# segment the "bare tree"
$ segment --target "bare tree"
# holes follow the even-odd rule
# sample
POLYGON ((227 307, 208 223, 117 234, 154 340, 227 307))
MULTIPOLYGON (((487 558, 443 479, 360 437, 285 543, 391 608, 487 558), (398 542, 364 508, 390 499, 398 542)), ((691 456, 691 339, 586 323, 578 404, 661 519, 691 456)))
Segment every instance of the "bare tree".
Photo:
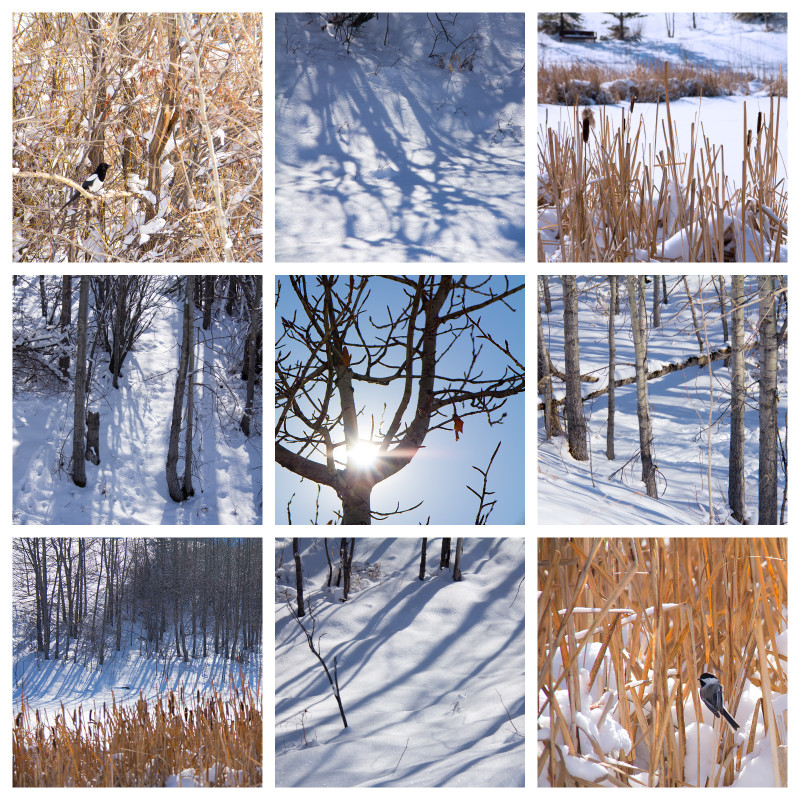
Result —
POLYGON ((760 296, 759 316, 760 320, 760 339, 759 422, 760 426, 759 445, 759 517, 758 521, 760 525, 778 525, 777 510, 777 464, 778 416, 777 403, 778 399, 777 380, 778 365, 775 280, 775 276, 759 276, 758 280, 760 296))
POLYGON ((299 538, 292 538, 293 548, 293 555, 295 563, 296 582, 297 602, 298 609, 297 616, 301 617, 305 615, 303 592, 303 583, 301 557, 299 551, 299 538))
POLYGON ((627 278, 627 288, 630 302, 631 324, 634 342, 636 366, 637 398, 637 413, 639 426, 640 450, 642 465, 642 477, 648 497, 657 499, 658 495, 655 479, 656 469, 652 453, 653 438, 647 384, 646 344, 642 329, 644 303, 643 288, 639 286, 640 292, 638 303, 636 294, 637 290, 635 277, 630 274, 627 278))
POLYGON ((180 482, 177 472, 177 466, 179 455, 179 443, 183 413, 183 401, 186 388, 186 383, 189 364, 189 353, 192 347, 194 276, 189 274, 186 278, 184 306, 183 332, 178 371, 176 381, 166 467, 166 476, 170 497, 176 502, 180 502, 186 499, 185 485, 180 482))
POLYGON ((733 275, 731 290, 732 315, 731 324, 732 333, 731 376, 731 416, 728 487, 728 500, 734 519, 741 523, 745 522, 746 515, 745 492, 745 474, 744 461, 746 388, 744 358, 745 335, 744 322, 744 275, 733 275))
POLYGON ((419 577, 420 581, 424 581, 425 575, 426 561, 427 537, 423 537, 422 541, 420 562, 419 577))
POLYGON ((76 355, 75 386, 73 425, 73 481, 77 487, 86 487, 85 456, 86 451, 85 436, 86 378, 86 360, 88 321, 89 287, 89 277, 84 275, 80 279, 77 346, 76 355))
POLYGON ((262 275, 256 275, 252 286, 244 279, 241 284, 246 294, 249 309, 250 321, 248 340, 245 357, 247 382, 245 408, 240 427, 246 436, 250 436, 250 426, 254 403, 257 365, 256 367, 257 357, 260 349, 259 344, 261 340, 262 275))
POLYGON ((442 541, 439 569, 449 568, 450 564, 451 546, 451 537, 444 537, 442 541))
POLYGON ((568 442, 569 451, 573 458, 580 461, 588 460, 587 435, 583 406, 580 371, 578 320, 577 284, 575 275, 563 275, 562 279, 564 310, 564 335, 566 407, 568 442))
POLYGON ((618 310, 618 276, 612 275, 609 278, 610 289, 608 335, 609 352, 608 379, 608 401, 606 455, 608 460, 615 460, 614 434, 615 416, 615 379, 616 357, 615 332, 615 315, 618 310))
POLYGON ((70 358, 68 351, 69 333, 68 333, 71 320, 72 294, 72 277, 65 274, 62 278, 61 301, 61 309, 59 323, 59 327, 62 333, 61 343, 62 347, 62 353, 59 359, 59 367, 65 379, 67 379, 69 374, 70 358))
POLYGON ((458 537, 456 543, 456 551, 453 570, 453 580, 459 583, 462 579, 461 566, 461 560, 463 545, 463 537, 458 537))
POLYGON ((550 357, 547 348, 542 320, 541 305, 540 299, 537 297, 537 324, 538 334, 537 338, 538 358, 538 394, 544 394, 544 426, 546 438, 561 435, 562 431, 558 415, 557 408, 553 402, 553 398, 550 357))
MULTIPOLYGON (((283 331, 276 343, 276 398, 278 410, 275 457, 278 464, 301 477, 334 489, 342 503, 342 524, 370 524, 374 514, 370 500, 373 487, 411 464, 431 431, 452 425, 456 435, 463 431, 464 417, 481 414, 493 425, 504 417, 498 413, 509 397, 524 391, 524 367, 501 334, 487 330, 480 317, 482 309, 502 304, 513 311, 509 300, 525 287, 508 282, 496 293, 492 279, 447 276, 294 277, 289 282, 299 305, 291 320, 281 316, 283 331), (366 430, 356 396, 359 384, 398 390, 388 396, 398 403, 385 429, 378 424, 378 457, 369 467, 360 466, 355 456, 366 430), (441 368, 440 359, 462 337, 471 341, 471 353, 455 375, 441 368), (383 320, 366 309, 371 287, 394 293, 383 320), (482 368, 478 358, 484 346, 493 354, 488 366, 482 368)), ((376 435, 373 418, 369 440, 376 435)))

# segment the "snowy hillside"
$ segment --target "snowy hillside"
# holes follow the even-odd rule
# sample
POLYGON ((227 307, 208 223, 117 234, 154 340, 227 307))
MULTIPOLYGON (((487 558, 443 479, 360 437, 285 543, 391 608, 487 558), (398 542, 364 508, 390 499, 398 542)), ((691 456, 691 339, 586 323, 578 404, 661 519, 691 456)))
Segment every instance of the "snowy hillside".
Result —
POLYGON ((12 615, 13 786, 134 786, 261 785, 262 779, 263 604, 262 542, 260 538, 135 538, 41 537, 12 539, 12 615))
MULTIPOLYGON (((635 383, 615 388, 615 459, 606 459, 608 393, 585 400, 583 407, 588 431, 589 461, 576 461, 569 453, 565 436, 545 437, 542 410, 538 412, 538 520, 540 524, 708 524, 710 514, 716 524, 735 524, 728 503, 728 471, 731 436, 731 372, 722 358, 708 366, 688 366, 647 381, 657 470, 658 500, 647 497, 643 486, 635 383)), ((608 384, 608 314, 610 298, 608 279, 603 276, 582 276, 577 279, 580 365, 584 398, 601 392, 608 384)), ((667 276, 668 303, 661 306, 661 328, 651 327, 652 284, 648 290, 647 364, 649 372, 684 362, 701 352, 682 276, 667 276)), ((746 357, 747 405, 745 415, 745 489, 751 524, 758 519, 759 441, 759 379, 757 335, 759 312, 756 278, 745 279, 745 333, 749 346, 756 346, 746 357)), ((718 297, 709 276, 688 276, 688 284, 706 352, 718 351, 731 343, 724 340, 718 297)), ((544 335, 550 358, 558 370, 564 370, 564 319, 561 281, 549 278, 552 312, 542 311, 544 335)), ((636 374, 626 290, 620 283, 620 314, 615 316, 616 381, 636 374)), ((778 350, 778 421, 780 442, 786 443, 787 387, 787 345, 778 350)), ((778 456, 778 508, 784 501, 785 471, 778 456)), ((554 378, 554 399, 564 398, 564 382, 554 378)), ((784 324, 785 310, 779 314, 779 328, 784 324)))
MULTIPOLYGON (((22 376, 17 372, 13 409, 13 511, 16 524, 255 524, 261 520, 262 452, 260 429, 260 387, 257 393, 258 423, 247 438, 240 428, 247 382, 241 379, 242 361, 248 336, 248 323, 224 313, 225 299, 218 301, 210 329, 202 329, 202 312, 196 312, 198 368, 195 380, 194 496, 178 504, 168 496, 165 471, 182 327, 182 300, 173 294, 160 299, 150 324, 124 362, 118 390, 113 388, 108 356, 99 346, 90 394, 90 409, 100 412, 100 463, 96 466, 87 461, 87 486, 79 489, 71 479, 74 377, 63 383, 55 378, 44 388, 38 376, 47 372, 46 355, 22 376)), ((14 292, 15 352, 27 355, 57 336, 58 324, 41 317, 38 279, 20 278, 14 292)), ((77 318, 78 292, 75 287, 72 320, 77 318)), ((89 346, 94 338, 94 320, 90 319, 89 346)), ((71 346, 73 376, 75 356, 71 346)))
MULTIPOLYGON (((779 71, 788 72, 788 34, 786 29, 767 30, 763 23, 737 21, 730 13, 699 11, 695 14, 684 12, 674 13, 674 35, 669 37, 667 25, 673 15, 660 11, 629 20, 626 24, 640 35, 636 39, 624 42, 613 40, 588 43, 560 42, 557 36, 538 33, 538 64, 565 63, 586 63, 624 68, 640 61, 660 63, 667 61, 677 66, 687 62, 713 69, 728 69, 777 75, 779 71)), ((582 15, 580 27, 596 32, 599 38, 609 36, 609 23, 615 22, 610 13, 589 12, 582 15)))
POLYGON ((278 261, 522 261, 524 257, 524 105, 525 83, 524 14, 398 14, 380 14, 357 28, 348 52, 337 31, 318 14, 280 14, 276 15, 276 257, 278 261))
MULTIPOLYGON (((340 694, 348 726, 344 728, 331 687, 287 603, 296 611, 295 568, 290 539, 276 539, 276 721, 276 786, 521 787, 525 783, 524 614, 524 539, 463 539, 462 582, 454 582, 450 570, 439 570, 441 539, 428 539, 426 578, 419 581, 421 537, 402 539, 356 539, 350 596, 343 602, 343 589, 327 588, 327 563, 322 539, 300 539, 306 608, 313 611, 301 618, 332 673, 336 657, 340 694)), ((339 539, 328 539, 334 558, 338 555, 339 539)))

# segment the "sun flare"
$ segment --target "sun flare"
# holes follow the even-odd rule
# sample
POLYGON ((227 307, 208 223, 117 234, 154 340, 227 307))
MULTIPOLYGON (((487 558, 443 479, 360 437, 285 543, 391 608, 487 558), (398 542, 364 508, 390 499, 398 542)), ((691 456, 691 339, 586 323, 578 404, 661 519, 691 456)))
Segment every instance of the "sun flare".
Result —
POLYGON ((378 446, 371 442, 362 440, 353 448, 349 452, 349 459, 351 459, 354 465, 362 469, 370 467, 375 463, 378 453, 378 446))

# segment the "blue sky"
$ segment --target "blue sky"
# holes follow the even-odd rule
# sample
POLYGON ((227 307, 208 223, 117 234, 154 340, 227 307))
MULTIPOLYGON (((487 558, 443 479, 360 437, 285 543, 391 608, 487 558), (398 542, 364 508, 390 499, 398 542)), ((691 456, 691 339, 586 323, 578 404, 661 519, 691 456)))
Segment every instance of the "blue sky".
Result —
MULTIPOLYGON (((484 415, 465 416, 463 433, 456 442, 451 422, 446 428, 429 432, 422 448, 410 463, 397 474, 376 485, 372 493, 372 512, 386 512, 423 503, 418 509, 373 524, 424 524, 430 515, 430 524, 474 524, 479 500, 467 489, 468 485, 480 493, 483 477, 473 466, 485 469, 498 442, 502 442, 489 474, 488 487, 497 503, 488 520, 489 524, 524 524, 524 392, 508 399, 500 414, 507 413, 501 425, 489 426, 484 415)), ((336 518, 334 512, 342 507, 333 489, 321 487, 317 514, 317 486, 276 465, 275 507, 277 524, 287 524, 287 504, 291 496, 292 524, 308 524, 315 520, 322 525, 336 518)), ((524 364, 524 318, 525 296, 524 289, 507 300, 514 312, 500 302, 476 312, 482 327, 500 343, 507 339, 512 353, 524 364)), ((359 411, 359 432, 362 439, 369 438, 371 428, 385 431, 392 419, 402 388, 401 381, 386 387, 354 381, 355 402, 359 411)), ((406 304, 402 285, 376 277, 369 282, 370 295, 365 308, 374 323, 381 324, 406 304)), ((438 373, 457 378, 468 367, 471 344, 466 333, 444 354, 448 340, 441 336, 437 344, 438 373)), ((282 288, 275 315, 275 339, 283 333, 281 317, 292 319, 296 309, 298 325, 304 318, 287 276, 277 276, 282 288)), ((502 375, 507 359, 496 347, 485 341, 476 365, 486 377, 502 375)), ((282 353, 293 347, 291 361, 304 360, 308 352, 295 342, 282 341, 282 353)), ((505 290, 507 276, 493 276, 488 284, 496 294, 505 290)), ((355 365, 364 354, 363 348, 348 338, 347 344, 355 365)), ((366 338, 375 331, 361 317, 361 329, 366 338)), ((311 294, 317 295, 314 276, 307 276, 307 285, 311 294)), ((523 276, 508 276, 511 288, 524 282, 523 276)), ((348 276, 341 277, 337 287, 346 295, 348 276)), ((344 439, 341 427, 331 434, 335 442, 344 439)), ((415 408, 416 385, 414 381, 410 414, 415 408)), ((335 416, 339 410, 338 399, 331 412, 335 416)), ((470 276, 470 285, 480 277, 470 276)), ((458 407, 459 413, 470 409, 458 407)), ((474 294, 468 304, 476 302, 474 294)))

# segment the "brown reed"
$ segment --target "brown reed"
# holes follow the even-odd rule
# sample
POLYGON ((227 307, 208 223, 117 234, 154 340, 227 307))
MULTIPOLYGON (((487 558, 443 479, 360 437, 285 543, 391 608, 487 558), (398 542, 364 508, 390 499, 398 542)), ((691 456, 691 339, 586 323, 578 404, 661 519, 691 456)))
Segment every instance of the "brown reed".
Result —
MULTIPOLYGON (((538 99, 539 104, 568 104, 592 102, 614 103, 628 100, 635 96, 637 102, 657 102, 664 99, 663 68, 659 62, 638 62, 621 68, 613 65, 548 63, 540 61, 537 73, 538 99)), ((704 68, 690 62, 670 64, 671 76, 669 88, 673 100, 686 96, 701 96, 708 97, 737 94, 746 89, 751 81, 759 81, 769 93, 788 98, 788 81, 782 70, 777 76, 762 69, 704 68)))
POLYGON ((159 695, 149 703, 142 695, 134 705, 118 705, 112 691, 111 706, 104 702, 102 711, 89 711, 88 719, 82 707, 68 713, 63 706, 51 725, 24 697, 15 719, 12 742, 12 785, 16 787, 117 787, 164 786, 169 778, 191 769, 200 783, 211 786, 260 786, 262 782, 262 710, 260 688, 233 689, 226 700, 213 687, 209 697, 185 692, 184 688, 159 695))
MULTIPOLYGON (((649 785, 688 786, 686 768, 687 736, 683 705, 688 701, 707 724, 714 722, 698 697, 699 674, 707 670, 718 675, 725 688, 725 705, 742 726, 752 721, 745 749, 752 750, 756 723, 773 727, 769 703, 756 705, 751 721, 736 714, 745 679, 760 687, 767 700, 771 690, 785 694, 788 684, 788 666, 778 640, 787 625, 788 595, 788 540, 784 538, 674 538, 669 540, 628 538, 539 538, 537 542, 539 603, 538 610, 538 727, 551 731, 540 754, 539 769, 551 786, 593 785, 566 768, 560 746, 565 742, 570 755, 593 754, 594 761, 605 766, 604 785, 640 786, 634 764, 650 764, 649 785), (605 709, 612 711, 630 739, 632 749, 608 760, 587 726, 563 713, 564 700, 556 702, 556 691, 567 689, 570 708, 579 712, 583 701, 579 670, 587 669, 589 689, 599 686, 605 709), (589 645, 598 649, 583 663, 589 645)), ((739 750, 726 725, 715 725, 720 737, 719 764, 725 764, 727 782, 732 776, 731 762, 739 750)), ((781 746, 780 733, 772 742, 781 746)))
MULTIPOLYGON (((540 180, 539 209, 554 208, 558 219, 555 237, 559 244, 561 261, 670 261, 663 244, 671 235, 683 232, 682 261, 778 261, 788 228, 788 198, 785 183, 780 176, 782 157, 777 145, 781 110, 780 97, 771 96, 768 114, 759 114, 755 138, 748 128, 746 105, 744 109, 741 160, 741 185, 731 192, 725 169, 725 147, 711 144, 701 125, 691 124, 688 150, 681 149, 676 123, 672 119, 670 104, 670 77, 666 63, 662 80, 663 102, 657 105, 655 129, 649 136, 641 116, 636 124, 632 114, 618 108, 601 112, 599 130, 591 137, 575 103, 573 128, 540 126, 538 150, 540 180), (612 125, 611 113, 621 113, 621 126, 612 125)), ((538 252, 547 252, 539 230, 538 252)))

